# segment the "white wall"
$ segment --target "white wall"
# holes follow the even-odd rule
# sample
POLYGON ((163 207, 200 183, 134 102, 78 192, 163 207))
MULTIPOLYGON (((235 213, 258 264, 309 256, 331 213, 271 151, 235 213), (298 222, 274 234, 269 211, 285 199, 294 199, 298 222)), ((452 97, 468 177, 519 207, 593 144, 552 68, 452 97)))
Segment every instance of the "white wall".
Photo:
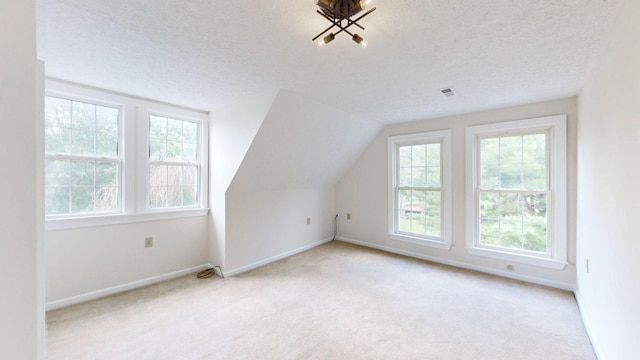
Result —
POLYGON ((61 230, 51 230, 46 232, 45 237, 47 286, 46 297, 49 308, 55 308, 111 294, 164 279, 168 276, 189 273, 205 267, 208 263, 207 250, 208 220, 206 216, 188 218, 61 230), (153 237, 153 246, 149 248, 144 247, 146 237, 153 237))
POLYGON ((43 81, 36 58, 35 11, 35 1, 31 0, 2 1, 0 8, 0 107, 2 114, 2 130, 0 134, 0 166, 2 173, 0 180, 0 283, 1 290, 0 359, 44 359, 44 308, 41 249, 42 211, 41 191, 42 175, 38 168, 42 160, 38 152, 41 147, 37 123, 39 110, 37 96, 41 91, 43 81))
POLYGON ((276 90, 242 99, 210 112, 210 135, 209 144, 210 148, 209 183, 210 224, 209 235, 209 257, 212 264, 225 268, 225 260, 226 248, 225 244, 226 232, 226 193, 230 184, 246 154, 277 94, 276 90))
POLYGON ((340 181, 336 187, 336 202, 339 215, 339 238, 350 241, 468 268, 540 283, 572 290, 575 279, 575 194, 576 172, 576 98, 533 104, 477 113, 387 126, 376 138, 356 163, 340 181), (508 262, 488 258, 469 255, 465 248, 465 127, 472 125, 539 117, 567 113, 568 123, 568 170, 567 174, 569 187, 568 242, 569 265, 560 271, 521 264, 514 264, 515 268, 512 272, 505 269, 508 262), (432 248, 389 239, 388 235, 387 188, 387 136, 437 130, 452 129, 453 246, 449 251, 432 248), (351 214, 351 220, 346 220, 346 212, 351 214))
POLYGON ((640 2, 633 0, 621 7, 620 14, 608 47, 587 84, 579 96, 578 157, 578 194, 577 231, 578 247, 577 294, 585 321, 601 360, 625 360, 640 359, 640 347, 638 343, 640 327, 640 238, 638 228, 638 216, 640 212, 638 153, 640 155, 640 21, 640 2), (589 260, 589 272, 585 267, 589 260))
POLYGON ((226 195, 226 272, 235 273, 333 238, 333 223, 335 214, 334 185, 352 164, 375 136, 382 126, 287 91, 280 91, 273 103, 234 178, 226 195), (306 224, 307 217, 311 218, 311 224, 306 224))
POLYGON ((333 237, 333 218, 335 214, 334 192, 333 185, 319 188, 239 193, 229 193, 227 200, 227 244, 226 273, 232 275, 278 259, 329 240, 333 237), (305 223, 307 218, 311 220, 310 224, 305 223))

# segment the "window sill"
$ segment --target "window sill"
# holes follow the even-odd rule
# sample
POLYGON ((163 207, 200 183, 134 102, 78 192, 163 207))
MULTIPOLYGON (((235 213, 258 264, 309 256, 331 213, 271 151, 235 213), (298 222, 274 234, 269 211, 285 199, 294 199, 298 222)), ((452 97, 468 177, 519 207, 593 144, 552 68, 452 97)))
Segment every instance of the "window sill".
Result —
POLYGON ((209 213, 209 208, 203 209, 175 210, 153 212, 136 214, 122 214, 86 217, 57 219, 49 219, 45 220, 45 228, 47 231, 52 230, 61 230, 112 225, 126 224, 155 221, 179 219, 184 218, 205 216, 209 213))
POLYGON ((431 247, 443 250, 450 250, 452 244, 448 243, 417 237, 415 237, 393 233, 389 233, 388 235, 390 239, 400 241, 406 242, 419 245, 431 247))
POLYGON ((566 266, 568 262, 561 261, 551 258, 539 257, 512 253, 505 251, 475 247, 467 247, 467 252, 472 255, 480 256, 503 260, 512 262, 525 264, 548 268, 558 270, 563 270, 566 266))

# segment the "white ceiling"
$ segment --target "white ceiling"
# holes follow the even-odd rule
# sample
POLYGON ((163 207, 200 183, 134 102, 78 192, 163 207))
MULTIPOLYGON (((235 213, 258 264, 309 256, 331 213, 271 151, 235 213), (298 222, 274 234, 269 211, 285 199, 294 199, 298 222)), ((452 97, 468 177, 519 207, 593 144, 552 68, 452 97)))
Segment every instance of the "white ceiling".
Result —
POLYGON ((214 109, 236 99, 275 89, 285 89, 377 122, 392 123, 424 119, 573 96, 581 90, 604 43, 615 10, 623 0, 373 0, 377 10, 360 22, 367 30, 357 32, 368 40, 370 46, 363 50, 342 33, 330 45, 320 48, 310 40, 329 25, 316 11, 312 0, 263 1, 247 0, 38 0, 38 55, 45 63, 48 76, 203 110, 214 109), (438 90, 452 86, 459 95, 445 98, 438 90))

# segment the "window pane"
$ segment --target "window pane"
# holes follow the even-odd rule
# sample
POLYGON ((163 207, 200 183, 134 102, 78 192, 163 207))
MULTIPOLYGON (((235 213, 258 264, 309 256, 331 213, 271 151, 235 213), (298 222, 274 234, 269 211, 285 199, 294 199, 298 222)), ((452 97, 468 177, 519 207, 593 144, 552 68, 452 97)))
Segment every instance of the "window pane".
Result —
POLYGON ((165 187, 150 187, 149 192, 150 208, 161 208, 166 206, 167 188, 165 187))
POLYGON ((505 189, 522 189, 522 167, 521 163, 507 163, 501 165, 500 172, 500 188, 505 189))
POLYGON ((174 119, 168 118, 167 123, 167 138, 168 140, 172 140, 177 142, 181 142, 182 140, 182 127, 183 121, 174 119))
POLYGON ((523 195, 524 200, 523 205, 523 217, 524 221, 532 223, 547 224, 547 196, 543 194, 529 194, 527 195, 523 195))
POLYGON ((69 100, 46 96, 45 99, 45 128, 51 128, 58 127, 71 128, 71 101, 69 100))
POLYGON ((426 171, 426 167, 413 167, 412 170, 412 179, 411 186, 416 187, 423 187, 427 186, 426 171))
POLYGON ((88 161, 76 160, 71 162, 71 180, 70 182, 72 186, 94 186, 95 167, 95 163, 92 161, 88 161))
POLYGON ((194 144, 187 143, 183 144, 183 152, 182 157, 183 161, 187 162, 196 163, 198 159, 197 144, 194 144))
POLYGON ((67 154, 71 153, 71 136, 72 132, 70 128, 52 127, 50 128, 45 128, 45 152, 52 154, 67 154))
POLYGON ((86 131, 94 133, 96 129, 96 105, 80 102, 72 101, 72 125, 74 129, 86 131))
POLYGON ((45 215, 54 215, 69 214, 69 203, 70 195, 68 187, 53 187, 47 186, 45 189, 45 215))
POLYGON ((95 201, 96 212, 111 212, 117 210, 117 187, 113 186, 104 186, 96 188, 95 201))
POLYGON ((484 245, 495 246, 500 246, 500 221, 496 219, 485 218, 481 218, 480 223, 480 243, 484 245))
POLYGON ((111 162, 96 162, 96 178, 95 182, 97 186, 105 186, 109 185, 112 186, 116 186, 118 182, 118 168, 117 163, 111 162))
POLYGON ((169 166, 167 167, 168 185, 171 186, 182 185, 182 167, 180 166, 169 166))
POLYGON ((74 129, 72 132, 72 140, 71 153, 79 155, 95 155, 95 131, 91 131, 79 130, 74 129))
POLYGON ((440 145, 441 144, 438 143, 434 144, 428 144, 426 145, 427 149, 427 165, 430 166, 440 166, 441 158, 440 149, 440 145))
POLYGON ((480 170, 481 172, 480 187, 483 189, 496 189, 500 187, 500 181, 499 164, 495 163, 494 165, 493 163, 489 164, 483 163, 480 170))
POLYGON ((183 189, 183 205, 186 206, 195 206, 197 203, 197 194, 196 187, 194 186, 185 186, 181 189, 183 189))
POLYGON ((70 176, 70 160, 45 159, 45 185, 49 187, 50 186, 69 186, 70 176))
POLYGON ((500 161, 500 143, 499 138, 492 138, 488 139, 482 139, 480 142, 481 164, 498 164, 500 161))
POLYGON ((150 116, 149 160, 153 163, 150 166, 150 180, 149 184, 151 188, 149 198, 151 208, 192 206, 197 204, 196 198, 198 182, 198 166, 192 164, 197 164, 199 158, 198 153, 199 144, 198 133, 200 124, 193 122, 164 117, 150 116), (171 164, 162 164, 162 162, 170 162, 171 164), (163 192, 158 188, 164 187, 163 192))
POLYGON ((149 133, 149 137, 153 139, 166 139, 167 135, 167 117, 160 117, 152 115, 150 116, 149 133))
POLYGON ((191 186, 195 188, 197 186, 198 182, 198 168, 195 166, 185 166, 183 169, 183 180, 182 184, 185 185, 191 186))
POLYGON ((500 162, 504 164, 505 163, 522 163, 522 136, 511 136, 509 137, 500 137, 500 162))
POLYGON ((84 186, 80 187, 71 187, 71 213, 82 213, 93 212, 94 210, 93 204, 94 200, 94 190, 93 186, 84 186))
POLYGON ((412 174, 410 166, 409 168, 400 168, 399 171, 399 178, 398 182, 401 187, 411 186, 411 180, 412 174))
POLYGON ((500 217, 502 220, 509 221, 521 221, 522 217, 522 197, 518 194, 505 194, 503 193, 499 195, 500 217))
POLYGON ((426 226, 425 235, 437 237, 441 237, 441 212, 442 206, 441 191, 427 191, 426 194, 425 208, 426 212, 426 226))
POLYGON ((534 134, 532 135, 527 135, 523 136, 523 162, 535 162, 544 164, 546 161, 546 134, 534 134))
POLYGON ((441 185, 441 171, 440 166, 429 166, 427 169, 427 183, 426 185, 430 187, 440 187, 441 185))
POLYGON ((415 145, 411 147, 412 154, 411 156, 412 166, 415 167, 422 167, 426 166, 426 145, 415 145))
POLYGON ((500 198, 499 194, 495 193, 487 192, 481 192, 479 197, 480 203, 480 219, 483 220, 499 221, 501 216, 500 211, 500 198))
POLYGON ((171 186, 167 188, 167 206, 170 207, 178 207, 182 206, 182 187, 178 186, 171 186))
POLYGON ((168 177, 167 176, 167 165, 150 165, 149 183, 151 187, 167 186, 168 177))
POLYGON ((542 190, 546 189, 546 168, 545 163, 525 163, 523 166, 523 189, 534 190, 542 190))
POLYGON ((166 156, 165 160, 168 161, 183 161, 182 156, 182 143, 179 141, 167 141, 166 152, 166 156))
POLYGON ((158 139, 150 138, 150 146, 149 159, 152 161, 162 161, 166 159, 166 141, 158 139))
POLYGON ((546 252, 547 244, 546 225, 547 221, 546 209, 547 195, 539 194, 500 193, 480 192, 480 244, 506 248, 542 252, 546 252))
POLYGON ((411 166, 411 146, 402 146, 398 148, 399 157, 399 164, 400 168, 410 168, 411 166))
POLYGON ((198 131, 198 124, 196 123, 185 121, 183 124, 183 140, 185 143, 194 144, 194 145, 198 143, 198 137, 197 139, 198 131))
POLYGON ((543 253, 547 251, 547 229, 546 224, 540 224, 524 223, 523 229, 524 243, 524 249, 530 251, 543 252, 543 253))

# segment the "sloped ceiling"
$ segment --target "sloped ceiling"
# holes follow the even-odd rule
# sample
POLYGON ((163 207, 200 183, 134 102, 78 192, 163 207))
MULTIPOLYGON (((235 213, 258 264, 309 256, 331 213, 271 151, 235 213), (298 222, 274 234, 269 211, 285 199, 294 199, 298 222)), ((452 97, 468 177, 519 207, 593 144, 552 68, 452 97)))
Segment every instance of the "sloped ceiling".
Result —
POLYGON ((236 99, 275 89, 284 89, 380 123, 394 123, 476 111, 576 95, 584 84, 595 61, 612 22, 612 13, 622 0, 372 0, 378 10, 361 21, 366 30, 360 32, 369 42, 369 48, 361 49, 346 36, 340 35, 327 47, 319 48, 310 40, 329 24, 315 12, 316 8, 311 0, 268 1, 223 0, 38 0, 38 54, 46 63, 46 75, 58 78, 209 111, 236 99), (453 86, 459 95, 452 98, 444 98, 438 90, 453 86))
POLYGON ((336 183, 364 150, 383 126, 287 91, 280 91, 273 102, 235 175, 228 192, 239 192, 271 191, 308 188, 316 188, 336 183))

